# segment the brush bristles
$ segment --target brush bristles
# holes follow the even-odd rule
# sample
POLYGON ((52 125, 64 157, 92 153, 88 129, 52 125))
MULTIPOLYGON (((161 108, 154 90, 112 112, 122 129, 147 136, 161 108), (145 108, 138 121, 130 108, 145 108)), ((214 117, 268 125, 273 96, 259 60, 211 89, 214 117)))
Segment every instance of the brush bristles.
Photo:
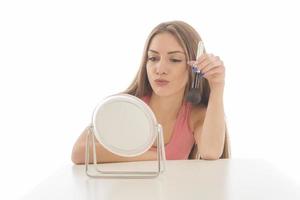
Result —
POLYGON ((201 101, 201 94, 200 89, 196 88, 191 88, 189 92, 188 91, 187 100, 190 102, 195 105, 200 103, 201 101))

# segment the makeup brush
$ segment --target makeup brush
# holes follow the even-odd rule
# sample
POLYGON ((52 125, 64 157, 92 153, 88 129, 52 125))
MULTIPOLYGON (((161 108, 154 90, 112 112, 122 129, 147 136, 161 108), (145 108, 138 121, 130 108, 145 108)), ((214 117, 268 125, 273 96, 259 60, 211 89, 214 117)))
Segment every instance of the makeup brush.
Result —
MULTIPOLYGON (((189 99, 187 100, 193 103, 191 104, 196 104, 200 103, 201 99, 202 88, 199 88, 201 79, 202 79, 203 74, 201 72, 196 66, 192 66, 193 80, 191 88, 188 93, 187 99, 189 99)), ((204 53, 204 45, 202 41, 199 41, 197 49, 197 53, 196 60, 204 53)))

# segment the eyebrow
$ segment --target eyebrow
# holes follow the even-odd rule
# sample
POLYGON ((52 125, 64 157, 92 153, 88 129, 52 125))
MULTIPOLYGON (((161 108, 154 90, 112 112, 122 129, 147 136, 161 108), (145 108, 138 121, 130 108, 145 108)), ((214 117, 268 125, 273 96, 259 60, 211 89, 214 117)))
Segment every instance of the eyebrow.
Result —
MULTIPOLYGON (((180 51, 171 51, 167 53, 170 54, 179 53, 186 54, 184 52, 180 51)), ((149 49, 151 50, 148 51, 158 54, 159 54, 159 52, 154 50, 149 49)))

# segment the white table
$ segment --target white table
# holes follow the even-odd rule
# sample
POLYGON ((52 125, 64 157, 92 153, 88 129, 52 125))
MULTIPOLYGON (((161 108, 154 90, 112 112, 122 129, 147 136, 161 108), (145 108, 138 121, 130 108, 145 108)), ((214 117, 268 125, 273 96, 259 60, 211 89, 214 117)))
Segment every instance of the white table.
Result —
MULTIPOLYGON (((252 200, 267 199, 271 200, 300 199, 300 189, 298 185, 290 180, 268 163, 263 160, 253 160, 232 159, 228 160, 207 161, 199 160, 192 160, 170 161, 166 161, 166 171, 157 178, 149 179, 95 179, 87 177, 84 170, 84 165, 70 165, 63 168, 39 185, 23 199, 38 200, 44 199, 59 200, 89 199, 94 200, 116 199, 145 200, 149 199, 190 200, 194 199, 201 200, 214 200, 218 199, 239 200, 252 200)), ((156 165, 154 161, 146 161, 144 162, 137 162, 106 164, 103 169, 133 169, 147 169, 156 165)))

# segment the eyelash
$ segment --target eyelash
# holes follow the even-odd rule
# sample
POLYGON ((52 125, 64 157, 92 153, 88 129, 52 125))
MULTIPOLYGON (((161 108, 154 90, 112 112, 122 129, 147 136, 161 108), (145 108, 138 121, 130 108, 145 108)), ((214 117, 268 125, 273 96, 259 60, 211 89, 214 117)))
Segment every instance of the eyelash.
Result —
MULTIPOLYGON (((169 59, 173 62, 181 62, 183 60, 173 59, 169 59)), ((154 62, 153 58, 156 59, 155 57, 150 57, 149 56, 148 61, 154 62)))

